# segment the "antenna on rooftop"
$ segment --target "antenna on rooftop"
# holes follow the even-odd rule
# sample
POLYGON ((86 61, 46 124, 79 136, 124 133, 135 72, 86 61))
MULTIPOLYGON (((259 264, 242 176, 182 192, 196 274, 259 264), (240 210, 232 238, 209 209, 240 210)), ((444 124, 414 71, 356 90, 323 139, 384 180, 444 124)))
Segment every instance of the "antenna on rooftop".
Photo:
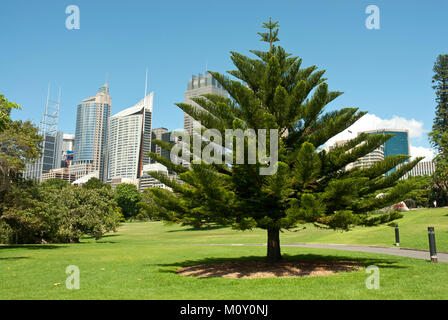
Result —
POLYGON ((148 67, 146 67, 146 71, 145 86, 145 95, 144 97, 148 96, 147 95, 148 78, 148 67))

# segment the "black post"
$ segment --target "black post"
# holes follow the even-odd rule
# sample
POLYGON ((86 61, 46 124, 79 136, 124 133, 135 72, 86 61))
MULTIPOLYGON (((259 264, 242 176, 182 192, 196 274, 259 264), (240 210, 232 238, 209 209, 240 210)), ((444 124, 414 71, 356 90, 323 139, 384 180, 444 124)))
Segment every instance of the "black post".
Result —
POLYGON ((395 228, 395 241, 396 241, 395 245, 398 246, 400 245, 399 233, 399 229, 398 224, 395 228))
POLYGON ((435 236, 434 227, 428 227, 429 244, 430 250, 430 257, 432 262, 437 263, 438 261, 436 247, 435 236))

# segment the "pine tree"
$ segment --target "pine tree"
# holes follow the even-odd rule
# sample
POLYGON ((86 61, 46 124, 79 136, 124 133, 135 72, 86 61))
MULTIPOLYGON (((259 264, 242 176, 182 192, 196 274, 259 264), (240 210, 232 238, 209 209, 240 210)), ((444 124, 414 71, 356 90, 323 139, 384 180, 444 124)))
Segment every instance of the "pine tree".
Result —
POLYGON ((437 149, 438 153, 435 159, 436 170, 433 176, 434 192, 436 199, 440 205, 448 204, 448 196, 447 192, 448 188, 448 54, 438 56, 433 69, 434 74, 432 82, 434 83, 433 88, 436 92, 436 111, 430 139, 433 146, 437 149))
MULTIPOLYGON (((209 72, 229 93, 229 98, 213 95, 206 95, 192 99, 203 109, 183 103, 176 104, 206 128, 214 128, 224 136, 226 129, 241 129, 248 133, 250 129, 278 129, 278 137, 268 135, 267 146, 272 138, 278 140, 278 160, 275 175, 260 175, 260 169, 268 166, 258 156, 255 164, 235 164, 236 147, 234 143, 232 164, 207 163, 203 161, 192 161, 189 167, 174 163, 151 152, 150 157, 179 174, 182 183, 156 172, 148 173, 172 188, 173 192, 155 188, 151 190, 154 202, 159 206, 158 217, 164 220, 199 227, 205 224, 228 226, 238 230, 261 228, 267 230, 267 259, 274 262, 281 259, 279 234, 281 230, 295 228, 298 224, 313 223, 318 227, 347 230, 354 225, 373 225, 390 221, 399 217, 394 213, 376 214, 376 209, 385 207, 405 198, 416 186, 412 181, 397 181, 422 158, 408 162, 386 177, 387 172, 410 157, 403 155, 390 156, 368 168, 345 169, 347 165, 376 149, 392 136, 387 134, 361 134, 344 144, 327 151, 322 147, 328 140, 349 127, 365 114, 356 108, 345 108, 324 113, 324 107, 343 93, 328 89, 323 70, 318 70, 316 66, 301 68, 302 60, 289 54, 281 47, 275 44, 278 40, 278 22, 262 24, 269 32, 261 33, 262 41, 269 43, 269 51, 250 51, 257 57, 253 59, 233 51, 230 56, 237 70, 229 71, 231 77, 215 72, 209 72)), ((170 151, 173 145, 160 141, 154 142, 170 151)), ((249 138, 246 138, 244 149, 246 156, 249 149, 249 138)), ((202 141, 202 151, 208 145, 209 141, 202 141)), ((182 154, 188 154, 191 160, 194 156, 185 149, 182 154)))

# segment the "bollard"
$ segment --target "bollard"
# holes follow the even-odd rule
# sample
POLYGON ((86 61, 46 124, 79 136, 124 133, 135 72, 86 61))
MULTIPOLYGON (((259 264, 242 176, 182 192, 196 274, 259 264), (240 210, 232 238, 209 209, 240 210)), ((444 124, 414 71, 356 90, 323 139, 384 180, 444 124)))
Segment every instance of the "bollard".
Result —
POLYGON ((398 224, 395 228, 395 241, 396 241, 395 245, 398 246, 400 245, 399 233, 399 229, 398 224))
POLYGON ((434 227, 428 227, 429 244, 430 250, 430 257, 432 262, 437 263, 438 261, 437 255, 436 246, 435 236, 434 227))

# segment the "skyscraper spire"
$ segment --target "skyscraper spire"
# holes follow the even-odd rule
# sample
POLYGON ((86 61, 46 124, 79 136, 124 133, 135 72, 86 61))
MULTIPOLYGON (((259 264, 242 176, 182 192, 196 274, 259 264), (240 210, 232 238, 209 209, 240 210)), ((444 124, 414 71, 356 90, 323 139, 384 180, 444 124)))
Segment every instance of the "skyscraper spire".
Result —
POLYGON ((106 73, 106 78, 104 87, 105 86, 107 89, 108 87, 108 73, 106 73))
POLYGON ((108 78, 108 73, 106 73, 105 84, 101 87, 98 89, 98 93, 101 93, 102 92, 106 94, 109 94, 109 87, 108 80, 109 76, 108 78))
POLYGON ((145 93, 144 97, 148 96, 147 95, 148 78, 148 67, 146 67, 146 71, 145 86, 145 93))

